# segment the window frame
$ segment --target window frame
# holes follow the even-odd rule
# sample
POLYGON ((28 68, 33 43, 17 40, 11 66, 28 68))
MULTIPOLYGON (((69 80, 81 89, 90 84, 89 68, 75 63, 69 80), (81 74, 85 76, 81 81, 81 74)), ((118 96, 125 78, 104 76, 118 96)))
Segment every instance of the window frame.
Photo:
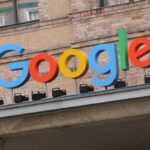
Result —
POLYGON ((132 3, 137 1, 133 0, 129 0, 129 2, 125 3, 118 4, 114 5, 112 5, 108 6, 110 5, 106 6, 104 5, 104 1, 106 0, 100 0, 100 7, 104 8, 105 7, 117 6, 123 4, 132 3))
POLYGON ((7 0, 1 3, 13 2, 12 3, 14 11, 13 14, 14 12, 14 24, 13 24, 8 25, 0 26, 0 28, 4 28, 14 26, 27 24, 32 23, 30 24, 41 21, 38 19, 39 20, 34 20, 30 21, 28 20, 23 22, 19 22, 19 16, 18 9, 18 5, 17 0, 7 0))

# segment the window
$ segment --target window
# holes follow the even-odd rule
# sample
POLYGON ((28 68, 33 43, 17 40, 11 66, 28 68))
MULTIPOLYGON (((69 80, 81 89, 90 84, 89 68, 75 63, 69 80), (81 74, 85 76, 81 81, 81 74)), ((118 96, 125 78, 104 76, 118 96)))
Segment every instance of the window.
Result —
POLYGON ((13 3, 9 1, 5 2, 0 3, 0 26, 4 26, 16 23, 14 21, 14 16, 15 18, 14 13, 15 12, 13 7, 13 3))
POLYGON ((39 16, 38 11, 29 11, 28 14, 28 21, 32 21, 40 19, 39 18, 39 16))
POLYGON ((19 22, 25 22, 30 21, 39 20, 39 16, 38 5, 37 0, 19 0, 17 4, 18 10, 18 14, 19 22))
POLYGON ((38 4, 37 0, 1 0, 0 3, 0 27, 3 26, 11 25, 25 22, 39 20, 39 17, 38 4))
POLYGON ((0 26, 4 26, 5 24, 5 17, 4 16, 0 16, 0 26))
POLYGON ((100 3, 101 7, 105 7, 109 6, 118 5, 120 4, 132 2, 138 1, 140 0, 100 0, 101 5, 100 3))

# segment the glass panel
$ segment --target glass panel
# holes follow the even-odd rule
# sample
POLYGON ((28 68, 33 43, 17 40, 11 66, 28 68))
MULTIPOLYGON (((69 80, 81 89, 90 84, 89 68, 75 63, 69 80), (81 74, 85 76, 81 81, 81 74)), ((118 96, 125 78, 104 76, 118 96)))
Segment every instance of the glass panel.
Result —
POLYGON ((39 15, 37 11, 32 11, 34 12, 29 12, 29 19, 30 21, 37 20, 39 19, 39 15))
POLYGON ((110 6, 119 4, 119 1, 121 0, 104 0, 104 6, 110 6))
POLYGON ((39 20, 39 17, 38 4, 37 0, 17 0, 18 14, 19 23, 20 22, 26 22, 30 21, 39 20))
POLYGON ((7 2, 9 1, 5 2, 0 2, 0 27, 3 26, 11 25, 15 23, 14 19, 15 17, 14 18, 14 13, 13 2, 11 1, 7 2))
POLYGON ((135 1, 141 1, 139 0, 103 0, 104 2, 104 6, 110 6, 117 5, 125 3, 127 3, 135 1))

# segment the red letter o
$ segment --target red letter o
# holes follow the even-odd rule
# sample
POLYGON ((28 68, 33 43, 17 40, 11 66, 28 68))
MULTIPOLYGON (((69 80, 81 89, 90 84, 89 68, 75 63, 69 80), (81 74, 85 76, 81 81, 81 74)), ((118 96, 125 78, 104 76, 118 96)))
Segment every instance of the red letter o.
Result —
POLYGON ((45 83, 53 80, 57 77, 59 70, 59 65, 57 61, 53 56, 46 54, 40 54, 38 55, 32 59, 31 63, 30 64, 30 73, 33 79, 39 82, 45 83), (50 65, 50 71, 45 75, 41 75, 39 72, 39 66, 42 61, 47 61, 50 65))

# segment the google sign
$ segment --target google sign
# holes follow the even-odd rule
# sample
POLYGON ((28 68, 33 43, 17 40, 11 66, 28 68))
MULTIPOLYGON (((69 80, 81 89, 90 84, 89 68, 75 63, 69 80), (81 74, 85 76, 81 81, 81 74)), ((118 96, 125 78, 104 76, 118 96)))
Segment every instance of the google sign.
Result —
MULTIPOLYGON (((52 82, 57 76, 60 71, 65 77, 74 79, 79 78, 84 75, 85 75, 89 67, 93 71, 98 74, 109 74, 108 78, 104 80, 98 77, 93 77, 92 81, 95 85, 103 87, 107 87, 112 85, 118 80, 119 76, 119 68, 117 48, 116 43, 110 44, 100 44, 94 47, 91 51, 88 58, 85 52, 77 49, 70 49, 65 51, 60 57, 59 62, 51 55, 45 53, 39 54, 30 61, 18 62, 10 64, 10 69, 13 71, 23 70, 21 75, 18 79, 9 82, 4 80, 0 77, 0 86, 7 88, 17 88, 25 84, 28 80, 31 75, 34 80, 43 83, 52 82), (69 62, 72 56, 76 56, 80 60, 80 64, 76 71, 72 72, 69 68, 69 62), (103 52, 107 52, 109 55, 109 63, 105 66, 101 66, 98 62, 98 58, 103 52), (42 61, 47 61, 50 66, 50 70, 46 75, 42 75, 39 71, 39 66, 42 61)), ((145 57, 150 51, 150 40, 147 38, 141 37, 134 40, 131 44, 128 50, 128 45, 127 32, 124 30, 119 30, 118 33, 120 49, 120 70, 129 70, 129 58, 133 65, 137 67, 143 68, 150 67, 150 57, 145 57)), ((14 51, 22 55, 24 50, 21 46, 13 44, 8 44, 0 47, 0 59, 7 53, 14 51)))

